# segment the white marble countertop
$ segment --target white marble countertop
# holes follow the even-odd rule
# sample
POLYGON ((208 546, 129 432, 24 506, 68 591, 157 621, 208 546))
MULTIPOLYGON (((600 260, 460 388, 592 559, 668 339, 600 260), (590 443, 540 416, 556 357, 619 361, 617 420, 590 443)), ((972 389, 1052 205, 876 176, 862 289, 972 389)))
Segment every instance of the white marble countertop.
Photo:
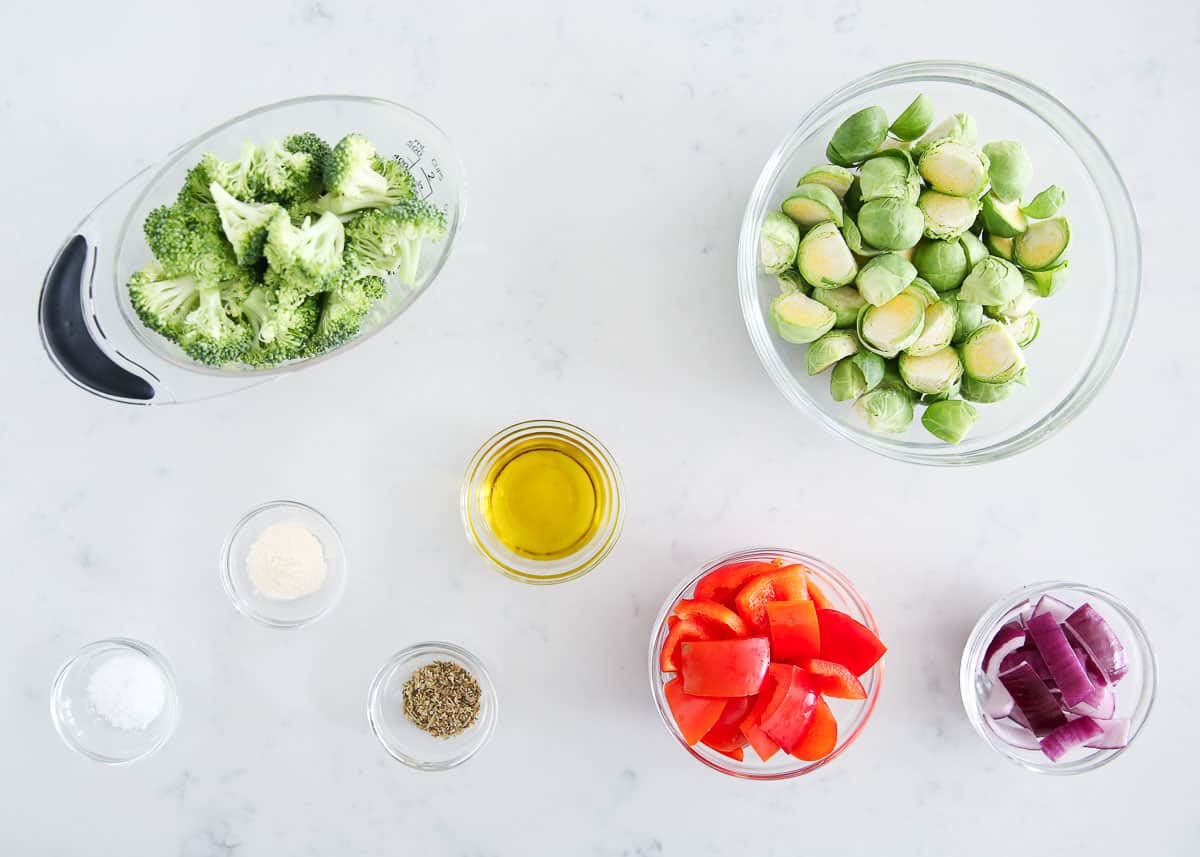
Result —
POLYGON ((56 6, 19 0, 0 9, 0 117, 8 310, 0 315, 5 408, 0 413, 0 533, 8 547, 2 604, 0 852, 15 855, 450 855, 1037 854, 1195 854, 1200 831, 1195 799, 1197 697, 1195 504, 1199 287, 1187 257, 1196 239, 1190 162, 1199 136, 1200 15, 1186 0, 1146 0, 1126 15, 1043 0, 972 9, 949 3, 605 4, 607 11, 566 13, 564 4, 512 2, 496 13, 457 4, 292 2, 56 6), (903 59, 950 55, 1001 66, 1041 83, 1078 111, 1106 142, 1135 195, 1145 239, 1144 295, 1132 345, 1110 384, 1085 414, 1051 442, 1005 463, 952 472, 889 463, 822 432, 779 397, 752 354, 734 294, 735 233, 751 185, 768 153, 809 105, 848 79, 903 59), (258 104, 323 90, 383 95, 427 111, 454 136, 469 174, 469 220, 443 276, 407 315, 366 346, 313 370, 200 406, 139 409, 105 403, 64 382, 42 353, 33 321, 37 287, 51 255, 79 217, 120 181, 202 129, 258 104), (753 542, 798 546, 838 564, 864 589, 892 648, 880 705, 858 745, 822 774, 776 785, 736 782, 694 764, 663 730, 648 694, 644 665, 650 620, 668 590, 702 559, 753 542), (1148 626, 1162 662, 1159 703, 1139 743, 1114 765, 1080 778, 1033 777, 992 754, 961 715, 956 670, 965 634, 987 604, 1024 581, 1074 576, 1122 595, 1148 626), (630 507, 623 538, 608 562, 584 581, 553 588, 522 587, 488 571, 463 538, 457 510, 459 479, 470 452, 495 428, 538 415, 586 425, 608 443, 624 469, 630 507), (464 768, 438 776, 409 771, 385 756, 365 721, 365 689, 376 668, 398 648, 425 638, 457 640, 488 660, 503 701, 494 741, 464 768), (181 681, 184 715, 173 741, 155 758, 122 770, 91 764, 62 746, 46 714, 49 683, 60 662, 86 641, 119 634, 146 639, 172 659, 181 681), (217 580, 215 557, 228 527, 252 504, 279 495, 311 502, 340 523, 352 566, 345 599, 328 619, 298 632, 273 632, 234 613, 217 580))

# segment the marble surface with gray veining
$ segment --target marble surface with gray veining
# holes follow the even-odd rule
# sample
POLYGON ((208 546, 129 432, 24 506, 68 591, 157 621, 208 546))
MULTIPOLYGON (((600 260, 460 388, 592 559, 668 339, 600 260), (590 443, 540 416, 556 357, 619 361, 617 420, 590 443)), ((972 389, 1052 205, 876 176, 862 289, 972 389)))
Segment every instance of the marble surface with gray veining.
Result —
POLYGON ((6 298, 0 317, 0 530, 6 550, 0 614, 0 854, 73 856, 418 855, 425 857, 872 854, 905 855, 1185 855, 1199 848, 1195 507, 1199 283, 1194 262, 1200 11, 1186 0, 1147 0, 1111 13, 1094 2, 862 2, 510 4, 267 2, 45 4, 12 0, 0 7, 0 162, 6 298), (1040 83, 1079 112, 1110 148, 1134 195, 1145 239, 1144 292, 1134 338, 1110 384, 1082 417, 1049 443, 1009 461, 950 473, 887 462, 827 434, 784 402, 756 362, 735 299, 735 235, 750 188, 769 152, 811 104, 849 79, 894 62, 946 55, 1001 66, 1040 83), (342 358, 241 394, 191 406, 140 409, 101 402, 65 382, 41 352, 33 315, 47 261, 76 221, 114 186, 200 131, 257 104, 315 92, 379 94, 430 113, 455 139, 469 176, 469 215, 450 262, 431 291, 378 338, 342 358), (754 542, 797 546, 841 566, 869 597, 891 648, 881 702, 859 744, 821 774, 777 785, 737 782, 697 766, 665 732, 649 697, 644 667, 650 622, 666 592, 702 559, 754 542), (976 737, 960 710, 956 670, 965 634, 987 604, 1024 581, 1075 576, 1123 596, 1148 625, 1161 660, 1160 698, 1144 735, 1123 759, 1083 778, 1035 777, 1001 760, 976 737), (488 571, 464 540, 456 506, 460 476, 472 449, 496 428, 532 415, 571 419, 606 440, 623 467, 630 507, 622 542, 598 572, 566 587, 522 587, 488 571), (365 721, 365 689, 376 668, 399 647, 427 638, 456 640, 487 659, 503 699, 494 741, 468 765, 442 776, 412 772, 385 756, 365 721), (48 687, 58 664, 84 642, 117 634, 147 639, 175 663, 184 701, 178 733, 157 757, 126 769, 103 768, 67 751, 47 718, 48 687), (235 613, 218 583, 215 558, 227 529, 251 504, 282 495, 315 504, 341 525, 352 567, 341 606, 317 626, 281 634, 235 613))

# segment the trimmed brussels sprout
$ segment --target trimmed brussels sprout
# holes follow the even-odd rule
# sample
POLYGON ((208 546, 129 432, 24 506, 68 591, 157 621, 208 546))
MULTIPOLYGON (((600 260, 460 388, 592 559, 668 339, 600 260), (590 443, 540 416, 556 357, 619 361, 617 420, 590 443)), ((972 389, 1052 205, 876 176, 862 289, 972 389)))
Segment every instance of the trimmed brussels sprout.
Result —
POLYGON ((980 203, 975 199, 950 195, 927 189, 920 194, 918 204, 923 221, 922 227, 924 235, 932 239, 955 240, 971 228, 979 211, 980 203))
POLYGON ((1025 370, 1026 364, 1022 350, 1010 332, 1003 325, 990 320, 982 325, 969 336, 962 347, 961 358, 965 373, 969 378, 991 384, 1002 384, 1013 380, 1025 370))
POLYGON ((1005 322, 1005 326, 1021 348, 1025 348, 1034 342, 1040 331, 1040 318, 1036 312, 1031 310, 1024 315, 1005 322))
POLYGON ((965 373, 960 386, 960 394, 964 400, 985 404, 1001 401, 1009 397, 1021 382, 1016 380, 1000 384, 987 383, 973 379, 965 373))
POLYGON ((949 139, 972 146, 976 146, 978 137, 976 124, 974 119, 970 114, 958 113, 946 119, 928 131, 913 147, 913 155, 918 158, 934 143, 943 139, 949 139))
POLYGON ((917 96, 894 121, 889 129, 892 135, 902 141, 913 141, 921 137, 929 128, 933 121, 934 111, 932 99, 922 93, 917 96))
POLYGON ((1025 232, 1014 240, 1013 249, 1013 261, 1029 271, 1045 271, 1057 265, 1068 247, 1070 236, 1069 224, 1063 216, 1050 219, 1037 221, 1031 224, 1025 232))
POLYGON ((917 245, 913 262, 919 275, 938 291, 945 291, 957 288, 961 284, 969 269, 967 255, 961 240, 952 242, 937 240, 924 239, 917 245))
POLYGON ((806 183, 798 186, 783 202, 781 206, 783 213, 802 226, 809 227, 825 221, 831 221, 840 227, 842 223, 842 207, 839 197, 824 184, 806 183))
POLYGON ((833 288, 851 283, 858 272, 858 266, 836 225, 829 220, 812 227, 801 239, 797 255, 797 265, 801 274, 808 283, 816 288, 833 288))
POLYGON ((1001 141, 985 144, 982 148, 983 153, 988 159, 990 164, 988 173, 993 194, 1002 202, 1010 202, 1019 204, 1020 199, 1032 178, 1033 169, 1032 162, 1024 146, 1017 141, 1001 141))
POLYGON ((903 291, 902 294, 908 294, 919 300, 927 307, 940 300, 940 296, 938 292, 924 280, 917 276, 903 291))
POLYGON ((833 191, 840 201, 844 197, 854 178, 854 172, 844 167, 830 164, 815 167, 806 172, 797 183, 797 188, 807 183, 822 185, 833 191))
POLYGON ((798 292, 805 295, 809 295, 813 290, 803 279, 796 268, 789 268, 777 274, 777 280, 781 293, 798 292))
POLYGON ((946 400, 931 404, 922 415, 922 425, 933 435, 946 443, 955 444, 961 442, 978 419, 978 413, 973 406, 963 400, 946 400))
POLYGON ((868 305, 861 310, 857 322, 857 331, 861 344, 870 351, 888 358, 894 357, 917 340, 923 331, 926 303, 912 293, 900 293, 881 306, 868 305))
POLYGON ((1020 269, 1014 264, 996 256, 988 256, 977 264, 967 275, 959 293, 959 300, 989 306, 999 306, 1007 303, 1020 295, 1024 287, 1024 282, 1020 269))
POLYGON ((1033 287, 1039 296, 1045 298, 1052 296, 1064 287, 1067 281, 1069 264, 1068 260, 1064 260, 1052 268, 1042 271, 1031 271, 1027 273, 1033 282, 1033 287))
POLYGON ((930 304, 925 308, 924 328, 919 338, 906 349, 906 353, 915 356, 927 356, 941 350, 952 343, 957 325, 957 300, 953 298, 943 298, 938 301, 930 304))
POLYGON ((867 107, 853 114, 841 123, 834 133, 830 142, 826 153, 830 161, 841 166, 848 167, 861 162, 877 151, 886 138, 888 127, 886 112, 881 107, 867 107))
POLYGON ((961 345, 971 333, 984 323, 985 313, 982 305, 962 300, 959 292, 947 294, 947 300, 953 298, 956 315, 955 333, 951 341, 953 345, 961 345))
POLYGON ((834 329, 826 333, 810 345, 806 354, 806 367, 809 375, 817 375, 841 360, 859 352, 859 341, 854 331, 834 329))
POLYGON ((855 328, 859 311, 867 303, 856 287, 850 285, 831 289, 814 289, 812 297, 833 311, 836 315, 835 328, 855 328))
POLYGON ((856 223, 849 213, 844 213, 842 230, 844 239, 852 252, 858 257, 869 257, 878 255, 889 251, 878 249, 865 244, 856 223))
POLYGON ((856 278, 856 283, 859 293, 866 303, 878 306, 886 303, 912 283, 917 274, 916 268, 909 262, 895 253, 885 253, 870 259, 860 270, 856 278))
POLYGON ((890 198, 902 199, 915 204, 920 192, 920 177, 910 157, 906 151, 898 149, 892 149, 879 153, 868 160, 861 166, 859 178, 861 199, 865 202, 875 199, 890 198))
POLYGON ((972 268, 988 254, 988 251, 982 240, 971 231, 967 231, 960 236, 959 241, 963 249, 966 258, 968 271, 972 268))
POLYGON ((920 238, 926 221, 920 209, 903 199, 886 198, 867 201, 863 203, 857 215, 857 225, 863 239, 871 246, 885 250, 902 250, 913 247, 920 238))
POLYGON ((1038 297, 1036 286, 1029 273, 1023 272, 1023 289, 1015 298, 1004 304, 985 307, 985 312, 989 317, 1002 321, 1009 321, 1024 316, 1030 312, 1038 297))
POLYGON ((1058 186, 1052 184, 1038 193, 1029 203, 1021 208, 1022 212, 1029 217, 1037 219, 1047 219, 1053 217, 1065 203, 1065 191, 1058 186))
POLYGON ((902 391, 890 386, 881 385, 859 397, 854 406, 855 411, 871 431, 882 433, 904 433, 910 427, 914 415, 912 399, 902 391))
POLYGON ((921 153, 918 165, 919 172, 934 190, 953 196, 976 198, 987 188, 989 165, 987 156, 972 146, 952 139, 944 139, 933 143, 921 153))
POLYGON ((1013 239, 996 236, 989 232, 985 232, 983 240, 990 253, 1006 260, 1012 261, 1013 255, 1013 239))
POLYGON ((883 378, 885 367, 883 357, 866 350, 860 350, 853 355, 840 361, 831 374, 831 396, 836 401, 849 401, 855 399, 878 386, 883 378))
POLYGON ((932 395, 944 394, 957 384, 963 373, 962 363, 956 350, 948 346, 927 355, 917 356, 906 352, 900 355, 898 366, 903 381, 911 389, 917 392, 932 395))
POLYGON ((988 234, 1008 238, 1013 238, 1025 232, 1028 227, 1027 219, 1020 209, 1018 201, 1003 202, 990 192, 983 197, 981 215, 984 226, 988 234))
POLYGON ((797 291, 778 295, 772 302, 770 309, 770 315, 781 338, 792 343, 803 344, 815 341, 833 328, 836 317, 832 310, 797 291))
POLYGON ((768 213, 764 221, 760 238, 760 253, 763 266, 770 272, 777 274, 789 268, 794 264, 800 241, 800 229, 793 220, 780 211, 773 211, 768 213))

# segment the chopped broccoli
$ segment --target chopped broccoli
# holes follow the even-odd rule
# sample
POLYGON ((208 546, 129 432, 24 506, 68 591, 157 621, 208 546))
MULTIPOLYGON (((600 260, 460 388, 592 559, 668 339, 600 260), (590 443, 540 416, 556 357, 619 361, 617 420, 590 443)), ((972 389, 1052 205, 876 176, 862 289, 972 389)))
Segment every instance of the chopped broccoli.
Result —
POLYGON ((219 184, 232 195, 243 201, 253 201, 255 177, 259 169, 263 151, 252 142, 247 141, 243 144, 240 160, 231 162, 222 161, 214 154, 210 152, 203 155, 201 164, 211 179, 219 184))
POLYGON ((312 189, 314 177, 321 174, 322 167, 309 153, 288 151, 279 141, 272 141, 262 151, 252 178, 256 199, 273 202, 289 202, 305 197, 312 189))
POLYGON ((320 312, 319 298, 309 297, 297 305, 280 299, 268 286, 258 286, 251 290, 242 304, 242 313, 254 333, 254 345, 239 358, 245 363, 258 366, 269 366, 301 356, 317 323, 320 312))
POLYGON ((288 136, 283 142, 283 147, 290 152, 308 154, 311 158, 306 182, 302 184, 294 198, 295 202, 306 202, 317 199, 324 192, 324 166, 332 151, 328 143, 312 131, 288 136))
POLYGON ((362 287, 365 295, 373 301, 382 300, 387 294, 387 288, 386 281, 381 277, 373 276, 369 276, 361 279, 362 287))
POLYGON ((411 285, 415 280, 420 257, 421 242, 427 238, 437 240, 445 232, 445 217, 443 212, 425 201, 410 199, 388 209, 367 211, 346 225, 347 254, 351 263, 361 276, 386 276, 395 272, 403 283, 411 285))
POLYGON ((325 213, 313 224, 307 217, 299 227, 293 225, 286 211, 279 211, 273 217, 269 226, 265 252, 269 265, 289 288, 303 295, 315 294, 328 288, 330 279, 342 268, 345 234, 341 222, 334 214, 325 213))
POLYGON ((375 152, 373 145, 360 135, 349 135, 339 142, 325 162, 324 178, 328 192, 310 205, 308 210, 345 215, 365 209, 389 207, 413 196, 413 179, 406 167, 398 161, 381 159, 375 152))
POLYGON ((218 366, 234 361, 252 345, 252 330, 250 326, 229 317, 223 295, 225 289, 244 289, 244 280, 235 280, 228 284, 202 285, 199 290, 199 304, 185 318, 178 342, 189 356, 204 364, 218 366))
POLYGON ((182 202, 171 206, 165 206, 152 210, 143 224, 147 245, 169 278, 190 275, 206 283, 214 283, 240 276, 241 272, 233 248, 225 239, 215 207, 190 206, 182 202))
POLYGON ((214 206, 214 201, 210 188, 212 181, 204 164, 200 163, 194 166, 187 172, 184 182, 177 197, 177 203, 187 207, 198 208, 209 206, 214 206))
POLYGON ((215 202, 224 234, 232 246, 239 264, 250 265, 262 258, 270 222, 281 209, 279 205, 272 203, 262 204, 239 201, 216 182, 212 182, 209 189, 215 202))
POLYGON ((177 336, 187 315, 198 306, 201 283, 189 275, 168 279, 159 263, 152 263, 133 275, 128 284, 129 295, 133 309, 147 327, 169 338, 177 336))
POLYGON ((367 294, 362 280, 339 279, 338 287, 322 296, 320 317, 305 349, 305 356, 312 356, 337 348, 354 337, 359 332, 362 321, 370 310, 374 302, 367 294))

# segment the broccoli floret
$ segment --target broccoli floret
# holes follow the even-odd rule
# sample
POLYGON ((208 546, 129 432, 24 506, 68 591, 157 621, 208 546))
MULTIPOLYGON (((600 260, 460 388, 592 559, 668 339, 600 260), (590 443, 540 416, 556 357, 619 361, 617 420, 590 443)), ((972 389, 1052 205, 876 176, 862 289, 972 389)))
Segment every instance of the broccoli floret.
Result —
POLYGON ((310 205, 309 210, 316 212, 330 211, 340 216, 365 209, 387 207, 412 197, 414 184, 411 174, 399 161, 387 161, 377 156, 372 144, 360 135, 350 135, 341 140, 325 162, 325 184, 328 192, 310 205))
POLYGON ((193 277, 186 275, 175 278, 167 278, 161 266, 156 263, 151 264, 135 273, 128 283, 129 296, 133 309, 146 326, 169 338, 177 338, 187 315, 198 306, 201 284, 193 277))
POLYGON ((204 364, 218 366, 236 360, 251 346, 253 335, 250 325, 231 319, 226 310, 227 301, 223 293, 226 289, 237 290, 239 294, 245 287, 245 282, 239 279, 226 284, 200 286, 198 304, 185 318, 177 340, 185 352, 194 359, 204 364))
POLYGON ((200 208, 216 205, 209 187, 212 181, 204 164, 200 163, 192 167, 187 173, 183 184, 177 197, 177 203, 185 207, 200 208))
POLYGON ((326 141, 313 132, 304 132, 286 137, 282 145, 289 152, 309 154, 310 159, 307 179, 300 188, 300 192, 294 197, 294 201, 303 202, 314 200, 324 192, 324 165, 331 155, 332 149, 326 141))
POLYGON ((345 237, 343 225, 335 215, 326 213, 313 224, 307 217, 299 227, 292 224, 286 211, 278 211, 269 224, 265 253, 269 265, 287 288, 305 296, 326 290, 332 278, 342 268, 345 237))
POLYGON ((152 210, 144 222, 144 231, 149 248, 169 278, 190 275, 205 283, 215 283, 238 277, 241 273, 233 248, 225 239, 215 206, 196 206, 177 202, 171 206, 165 206, 152 210))
POLYGON ((338 287, 322 296, 320 317, 304 351, 305 356, 313 356, 339 347, 351 339, 359 332, 362 321, 371 309, 373 302, 364 289, 362 280, 340 280, 338 287))
POLYGON ((445 232, 445 217, 443 211, 422 200, 410 199, 388 209, 368 211, 346 225, 346 243, 348 260, 361 276, 386 276, 395 272, 402 282, 409 285, 414 284, 419 263, 421 244, 425 239, 437 240, 445 232))
POLYGON ((273 203, 263 204, 243 202, 230 194, 216 182, 211 182, 210 191, 215 202, 224 234, 232 246, 239 264, 250 265, 262 258, 270 222, 281 209, 279 205, 273 203))
POLYGON ((251 177, 251 187, 257 200, 287 203, 304 198, 316 196, 310 192, 313 184, 321 174, 323 164, 316 162, 310 153, 289 151, 279 141, 271 141, 261 152, 251 177))
POLYGON ((247 141, 243 144, 240 160, 231 162, 223 161, 211 152, 203 154, 201 164, 211 180, 216 182, 232 195, 243 201, 254 201, 256 177, 260 169, 264 151, 252 142, 247 141))
POLYGON ((364 293, 367 297, 373 301, 377 301, 386 297, 387 291, 386 281, 382 277, 372 276, 362 278, 361 282, 364 293))
POLYGON ((267 286, 258 286, 251 290, 242 305, 242 311, 254 334, 254 345, 240 356, 241 361, 256 366, 274 365, 301 356, 316 326, 320 312, 319 298, 309 297, 297 305, 279 300, 267 286))

